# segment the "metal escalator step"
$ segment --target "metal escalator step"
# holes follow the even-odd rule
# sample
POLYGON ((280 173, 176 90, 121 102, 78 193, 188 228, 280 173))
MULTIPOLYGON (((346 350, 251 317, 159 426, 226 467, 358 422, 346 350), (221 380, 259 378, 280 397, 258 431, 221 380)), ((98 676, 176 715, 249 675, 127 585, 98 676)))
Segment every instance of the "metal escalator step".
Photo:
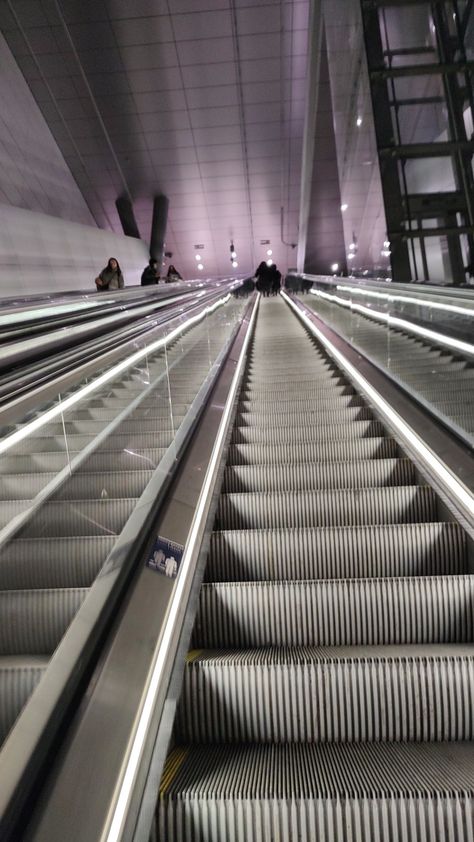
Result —
POLYGON ((56 473, 62 469, 68 462, 68 457, 66 451, 56 452, 37 453, 22 455, 12 455, 8 452, 0 457, 0 476, 13 473, 26 474, 31 474, 39 472, 46 473, 56 473))
POLYGON ((0 655, 51 655, 55 650, 82 603, 88 592, 84 587, 63 589, 0 591, 0 655))
MULTIPOLYGON (((157 405, 144 408, 138 408, 127 415, 127 421, 133 421, 139 424, 144 420, 156 420, 156 427, 170 420, 170 408, 169 400, 165 406, 157 405)), ((68 422, 87 421, 103 421, 103 427, 107 423, 116 419, 119 413, 112 409, 102 408, 93 408, 87 409, 83 408, 74 412, 73 409, 66 418, 68 422)))
POLYGON ((316 382, 326 382, 329 380, 338 380, 342 377, 340 370, 328 367, 317 367, 313 366, 301 368, 295 367, 289 370, 284 374, 263 372, 259 374, 248 371, 246 377, 246 384, 252 387, 257 387, 262 386, 266 390, 274 388, 278 390, 282 388, 290 380, 293 385, 299 385, 302 390, 308 385, 312 385, 316 382))
POLYGON ((334 410, 346 407, 362 407, 366 406, 366 402, 360 395, 354 394, 341 395, 337 393, 333 396, 329 394, 322 397, 307 398, 303 397, 295 397, 294 401, 290 398, 288 401, 279 400, 277 408, 270 400, 263 403, 256 398, 249 400, 239 399, 239 411, 260 414, 266 414, 274 412, 276 410, 284 412, 292 411, 307 412, 305 411, 334 410))
MULTIPOLYGON (((70 420, 65 422, 64 427, 61 422, 47 425, 41 429, 41 435, 56 436, 64 435, 64 430, 67 436, 74 435, 87 436, 94 437, 103 431, 107 426, 107 422, 102 420, 80 420, 74 421, 70 420)), ((148 432, 161 434, 173 432, 170 413, 169 410, 167 416, 162 418, 127 418, 121 421, 114 431, 114 434, 121 434, 130 433, 139 434, 148 432)), ((175 422, 178 419, 173 416, 175 422)))
POLYGON ((51 481, 55 478, 56 473, 44 473, 28 473, 2 474, 0 486, 0 500, 31 500, 51 481))
POLYGON ((208 560, 205 573, 206 581, 258 581, 294 579, 344 579, 377 577, 455 574, 467 572, 466 543, 464 531, 455 523, 413 524, 327 528, 313 529, 222 531, 212 533, 208 560))
POLYGON ((21 711, 44 673, 49 658, 37 656, 35 657, 0 657, 0 741, 3 742, 21 711))
POLYGON ((77 588, 89 587, 95 579, 116 541, 115 536, 102 536, 56 538, 53 542, 49 538, 21 539, 13 540, 0 549, 0 590, 64 588, 70 587, 77 588))
POLYGON ((131 447, 118 450, 107 449, 107 445, 98 449, 79 466, 78 473, 93 471, 129 471, 154 470, 161 460, 167 448, 133 448, 131 447))
MULTIPOLYGON (((67 451, 72 454, 81 451, 93 440, 93 436, 73 434, 67 434, 67 447, 65 435, 47 436, 36 436, 26 439, 12 447, 8 452, 12 455, 25 455, 30 453, 67 451)), ((159 447, 167 447, 171 442, 174 435, 173 431, 166 432, 160 431, 155 433, 113 433, 108 436, 107 441, 108 449, 113 450, 125 448, 137 448, 141 449, 159 447)))
POLYGON ((309 462, 337 462, 348 460, 382 459, 396 457, 398 453, 398 446, 394 439, 386 437, 373 437, 364 439, 345 439, 329 441, 319 441, 295 442, 291 440, 285 444, 284 448, 277 444, 256 443, 252 444, 234 444, 229 447, 227 465, 277 464, 288 464, 309 462))
POLYGON ((271 842, 289 840, 328 842, 389 842, 472 842, 472 799, 474 795, 474 748, 471 743, 447 744, 358 743, 322 744, 303 744, 177 747, 169 756, 161 783, 157 818, 159 839, 219 842, 271 842))
MULTIPOLYGON (((37 514, 33 515, 21 531, 20 537, 29 538, 85 536, 119 535, 136 505, 136 498, 123 499, 79 500, 46 502, 42 505, 37 514)), ((0 513, 6 504, 0 502, 0 513)))
POLYGON ((153 475, 153 469, 132 471, 118 470, 114 471, 90 472, 83 471, 73 474, 59 490, 56 497, 61 500, 80 500, 116 498, 122 499, 130 497, 135 498, 140 497, 144 489, 153 475))
POLYGON ((323 426, 322 425, 302 423, 279 427, 279 426, 234 427, 231 439, 233 443, 243 443, 262 442, 267 445, 276 442, 285 442, 314 441, 379 437, 384 435, 385 429, 381 423, 375 420, 357 421, 348 421, 344 423, 342 416, 340 422, 323 426))
POLYGON ((225 493, 266 491, 273 492, 294 490, 299 491, 322 489, 365 488, 384 486, 411 485, 416 483, 414 465, 407 459, 385 459, 354 462, 312 463, 294 463, 290 465, 263 465, 229 466, 225 468, 222 491, 225 493))
MULTIPOLYGON (((319 407, 315 405, 314 409, 308 410, 304 413, 304 420, 305 424, 317 425, 341 422, 372 420, 374 416, 370 408, 366 406, 341 408, 327 407, 319 407)), ((271 410, 256 412, 247 411, 238 413, 236 419, 237 426, 278 425, 293 425, 301 423, 301 412, 287 405, 284 409, 277 407, 271 410)))
POLYGON ((322 396, 333 391, 337 394, 339 390, 349 387, 347 381, 342 375, 338 377, 314 380, 310 386, 292 382, 281 383, 281 386, 269 384, 265 386, 259 384, 254 386, 248 383, 244 384, 242 392, 243 397, 248 396, 252 397, 257 396, 261 399, 268 399, 278 401, 280 396, 289 399, 292 394, 299 395, 303 393, 305 396, 318 395, 322 396))
POLYGON ((207 583, 202 586, 196 625, 193 634, 193 648, 244 648, 274 646, 328 646, 435 643, 461 643, 474 641, 474 576, 426 577, 236 583, 207 583))
POLYGON ((190 654, 185 671, 183 692, 178 710, 176 736, 179 743, 253 742, 260 743, 339 741, 413 741, 472 740, 474 736, 474 714, 471 703, 474 692, 474 647, 433 647, 375 647, 372 653, 369 647, 347 649, 307 647, 275 647, 247 650, 207 650, 190 654))
POLYGON ((436 520, 436 497, 429 486, 400 486, 371 489, 338 490, 307 492, 277 492, 265 494, 252 493, 242 494, 222 494, 219 500, 214 529, 243 529, 365 525, 374 524, 426 522, 436 520))

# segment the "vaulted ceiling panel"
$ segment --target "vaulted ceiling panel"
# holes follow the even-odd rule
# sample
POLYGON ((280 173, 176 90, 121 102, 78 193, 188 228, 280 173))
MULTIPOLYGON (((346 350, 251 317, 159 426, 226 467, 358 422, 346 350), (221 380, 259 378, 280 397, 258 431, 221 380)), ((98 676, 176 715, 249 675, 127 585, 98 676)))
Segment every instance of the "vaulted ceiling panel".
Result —
MULTIPOLYGON (((3 32, 33 92, 99 225, 121 227, 113 204, 120 194, 131 198, 142 236, 149 238, 153 196, 163 191, 170 199, 168 242, 172 244, 173 261, 185 275, 195 274, 194 245, 203 243, 204 274, 230 273, 229 244, 233 237, 239 256, 239 271, 248 272, 265 256, 264 238, 271 240, 275 258, 285 266, 295 263, 295 252, 281 241, 281 214, 283 209, 285 239, 297 237, 301 179, 301 155, 305 113, 309 0, 81 0, 58 0, 58 8, 48 0, 16 0, 14 18, 4 1, 0 0, 3 32)), ((334 163, 325 146, 330 135, 330 110, 323 98, 320 110, 328 112, 319 133, 322 184, 332 184, 334 163)))

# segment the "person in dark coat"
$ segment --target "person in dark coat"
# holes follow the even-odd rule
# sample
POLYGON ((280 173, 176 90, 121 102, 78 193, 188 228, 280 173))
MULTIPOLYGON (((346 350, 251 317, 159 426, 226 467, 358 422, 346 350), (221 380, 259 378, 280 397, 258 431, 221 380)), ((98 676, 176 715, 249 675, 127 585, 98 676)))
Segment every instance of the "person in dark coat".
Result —
POLYGON ((168 271, 166 277, 166 283, 174 282, 180 280, 182 280, 182 276, 180 274, 172 264, 168 267, 168 271))
POLYGON ((147 285, 158 284, 159 282, 158 262, 155 258, 150 258, 148 267, 147 265, 142 273, 141 278, 141 285, 147 285))
POLYGON ((281 284, 281 274, 277 268, 275 264, 270 267, 271 275, 271 291, 272 295, 277 295, 280 290, 281 284))
POLYGON ((107 264, 95 280, 97 291, 102 291, 122 289, 124 286, 124 279, 118 261, 114 258, 110 257, 107 264))
POLYGON ((269 296, 272 282, 271 271, 271 267, 269 267, 265 261, 262 261, 256 270, 255 274, 257 290, 262 293, 264 297, 269 296))

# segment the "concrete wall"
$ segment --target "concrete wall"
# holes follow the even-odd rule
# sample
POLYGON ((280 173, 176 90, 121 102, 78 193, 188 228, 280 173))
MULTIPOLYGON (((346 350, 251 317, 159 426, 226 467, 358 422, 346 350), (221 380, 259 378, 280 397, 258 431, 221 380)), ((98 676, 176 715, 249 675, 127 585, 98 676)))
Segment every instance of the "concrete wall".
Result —
POLYGON ((143 241, 26 210, 0 204, 0 297, 11 295, 82 289, 95 291, 94 279, 105 265, 109 257, 116 257, 120 263, 127 285, 140 283, 140 275, 149 258, 147 245, 143 241))
POLYGON ((124 271, 126 284, 137 283, 142 269, 148 259, 148 250, 144 242, 99 229, 31 93, 29 88, 4 39, 0 33, 0 297, 21 293, 49 292, 83 288, 95 289, 93 281, 110 256, 117 257, 124 271))

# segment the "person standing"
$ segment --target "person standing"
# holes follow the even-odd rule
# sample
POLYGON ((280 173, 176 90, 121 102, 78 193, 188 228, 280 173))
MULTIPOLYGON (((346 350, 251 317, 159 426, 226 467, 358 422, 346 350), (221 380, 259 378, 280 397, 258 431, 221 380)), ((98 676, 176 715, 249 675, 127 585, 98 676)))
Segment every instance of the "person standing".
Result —
POLYGON ((158 262, 155 258, 150 258, 148 267, 147 265, 142 273, 141 278, 141 285, 147 285, 158 284, 159 282, 158 262))
POLYGON ((118 261, 114 258, 110 257, 107 264, 95 280, 97 291, 102 291, 122 289, 124 286, 124 279, 118 261))
POLYGON ((170 265, 167 272, 166 279, 166 283, 174 282, 180 280, 182 280, 182 276, 180 274, 172 264, 170 264, 170 265))

